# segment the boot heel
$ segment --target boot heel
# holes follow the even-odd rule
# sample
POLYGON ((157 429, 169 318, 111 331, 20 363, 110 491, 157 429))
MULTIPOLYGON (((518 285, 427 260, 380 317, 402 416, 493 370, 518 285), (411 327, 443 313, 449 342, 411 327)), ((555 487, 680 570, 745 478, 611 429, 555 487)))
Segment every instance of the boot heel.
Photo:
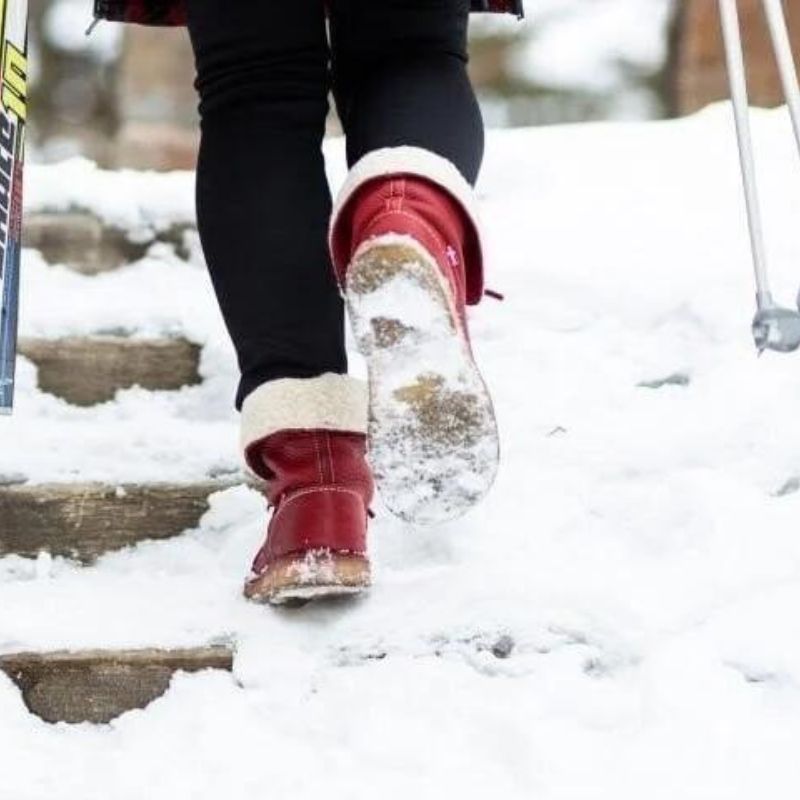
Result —
POLYGON ((283 500, 271 522, 270 551, 266 568, 258 571, 245 585, 245 595, 250 599, 277 605, 311 600, 317 598, 360 593, 371 585, 371 572, 362 531, 366 528, 366 513, 361 499, 356 492, 337 486, 327 486, 301 491, 283 500), (359 543, 357 550, 347 549, 355 542, 359 543))

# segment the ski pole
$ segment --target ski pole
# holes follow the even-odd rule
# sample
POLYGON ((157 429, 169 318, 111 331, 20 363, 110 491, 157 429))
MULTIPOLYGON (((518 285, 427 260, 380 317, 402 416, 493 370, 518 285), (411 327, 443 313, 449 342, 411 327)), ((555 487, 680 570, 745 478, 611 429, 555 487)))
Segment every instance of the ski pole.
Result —
POLYGON ((22 210, 22 184, 24 157, 27 90, 27 58, 28 0, 0 0, 0 414, 10 414, 13 406, 18 319, 22 210))
POLYGON ((737 0, 720 0, 720 8, 722 27, 738 142, 740 160, 757 288, 757 297, 759 309, 772 304, 767 268, 767 263, 761 207, 758 191, 752 134, 749 117, 749 101, 743 48, 737 4, 737 0))
MULTIPOLYGON (((757 311, 752 327, 753 336, 759 353, 769 349, 781 352, 790 352, 800 348, 800 312, 777 305, 772 296, 770 288, 762 213, 759 196, 752 133, 749 116, 749 100, 747 87, 745 62, 737 4, 737 0, 719 0, 722 29, 735 120, 737 139, 755 276, 757 311)), ((779 22, 773 8, 772 22, 779 22)), ((788 31, 785 31, 787 45, 791 58, 791 49, 788 45, 788 31)), ((781 8, 781 19, 785 23, 781 8)))
POLYGON ((775 54, 785 97, 791 118, 798 149, 800 152, 800 85, 793 55, 786 16, 781 0, 763 0, 764 8, 775 54))

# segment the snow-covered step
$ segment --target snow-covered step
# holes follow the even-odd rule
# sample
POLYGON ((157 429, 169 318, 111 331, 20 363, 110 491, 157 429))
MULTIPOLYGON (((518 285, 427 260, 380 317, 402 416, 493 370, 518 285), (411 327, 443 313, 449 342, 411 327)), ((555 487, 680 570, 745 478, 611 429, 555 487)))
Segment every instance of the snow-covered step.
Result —
POLYGON ((138 386, 150 390, 173 390, 200 383, 199 364, 201 349, 199 345, 180 338, 136 339, 123 336, 93 336, 55 339, 22 338, 19 345, 19 353, 34 363, 38 369, 38 385, 41 390, 61 398, 74 405, 88 406, 112 400, 118 390, 138 386))
POLYGON ((209 496, 242 482, 236 477, 185 484, 167 483, 109 485, 97 483, 73 483, 0 485, 0 557, 12 554, 33 557, 42 552, 75 559, 89 563, 106 553, 145 541, 171 538, 199 525, 201 517, 209 510, 209 496))
POLYGON ((194 673, 208 669, 232 671, 233 651, 229 646, 216 645, 198 648, 175 650, 91 651, 83 652, 22 653, 0 656, 0 667, 20 689, 28 709, 47 722, 82 722, 107 723, 126 711, 145 707, 166 692, 176 672, 194 673))
POLYGON ((104 222, 98 216, 85 211, 31 213, 25 216, 23 235, 24 246, 39 250, 47 263, 65 265, 81 273, 91 275, 102 273, 141 259, 156 241, 172 245, 180 256, 188 258, 189 252, 186 236, 194 231, 194 227, 186 223, 176 223, 164 229, 146 231, 134 237, 125 229, 104 222))

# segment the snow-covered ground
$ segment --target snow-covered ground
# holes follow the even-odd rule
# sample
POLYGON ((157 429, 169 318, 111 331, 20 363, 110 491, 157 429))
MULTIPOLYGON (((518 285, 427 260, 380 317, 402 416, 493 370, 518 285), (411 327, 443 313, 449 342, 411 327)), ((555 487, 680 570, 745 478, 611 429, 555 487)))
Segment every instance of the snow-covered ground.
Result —
POLYGON ((532 78, 546 86, 593 91, 618 91, 630 80, 629 71, 634 70, 642 74, 654 74, 667 59, 667 27, 676 0, 540 0, 530 5, 527 24, 532 31, 533 40, 522 52, 515 66, 518 76, 532 78))
POLYGON ((526 16, 522 24, 510 16, 473 16, 472 31, 476 38, 487 35, 515 38, 507 67, 515 87, 509 95, 501 91, 499 95, 488 92, 482 97, 485 117, 499 127, 524 124, 581 121, 588 119, 639 120, 664 116, 664 98, 659 96, 658 75, 668 60, 669 34, 677 0, 537 0, 526 4, 526 16), (519 90, 521 86, 528 86, 528 93, 519 90))
MULTIPOLYGON (((681 122, 522 130, 491 135, 481 190, 492 256, 488 284, 507 295, 506 303, 485 302, 473 315, 476 349, 496 397, 505 449, 501 478, 491 498, 464 521, 437 529, 413 529, 380 512, 372 528, 377 584, 369 596, 355 604, 278 612, 246 604, 239 586, 264 530, 262 501, 245 487, 218 494, 198 531, 107 557, 89 570, 61 560, 0 558, 0 650, 194 645, 223 640, 238 646, 234 672, 179 676, 164 698, 105 727, 48 725, 28 715, 13 684, 0 675, 0 798, 11 800, 270 798, 536 798, 540 800, 795 800, 800 792, 800 491, 800 413, 800 360, 790 356, 755 357, 749 331, 753 293, 730 112, 721 107, 681 122)), ((0 473, 22 473, 34 480, 193 478, 237 463, 231 355, 200 263, 184 264, 162 247, 138 264, 100 278, 82 278, 25 254, 22 333, 54 335, 122 326, 135 334, 181 331, 205 345, 205 384, 171 395, 129 390, 99 409, 77 410, 36 391, 33 367, 22 364, 17 415, 0 423, 0 473)), ((71 192, 143 226, 191 214, 191 176, 108 178, 74 165, 33 170, 28 193, 32 207, 64 202, 71 192), (119 205, 128 190, 156 211, 119 205)), ((756 124, 777 295, 789 303, 800 279, 800 181, 787 120, 777 112, 763 112, 756 124)), ((330 145, 333 180, 342 180, 341 145, 330 145)))

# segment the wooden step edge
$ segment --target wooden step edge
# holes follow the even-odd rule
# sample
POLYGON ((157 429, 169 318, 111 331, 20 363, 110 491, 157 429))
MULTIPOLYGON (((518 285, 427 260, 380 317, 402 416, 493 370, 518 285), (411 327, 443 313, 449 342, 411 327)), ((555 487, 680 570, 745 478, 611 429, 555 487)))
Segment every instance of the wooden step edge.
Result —
POLYGON ((235 648, 228 645, 208 645, 203 647, 168 650, 159 649, 28 652, 0 655, 0 670, 8 676, 20 690, 29 711, 47 722, 91 723, 107 723, 123 713, 138 708, 144 708, 167 691, 174 674, 178 672, 194 673, 209 669, 232 672, 235 648))
POLYGON ((108 224, 89 211, 76 210, 67 212, 38 211, 26 214, 23 224, 23 247, 37 249, 47 263, 64 265, 82 274, 95 275, 112 270, 141 259, 155 242, 160 242, 173 246, 178 256, 186 260, 191 255, 186 236, 196 231, 196 225, 187 223, 176 223, 141 240, 132 240, 127 230, 108 224))
POLYGON ((137 339, 114 335, 97 335, 84 337, 68 337, 52 339, 24 337, 19 340, 18 353, 32 362, 38 369, 38 387, 42 391, 60 398, 73 405, 86 407, 113 400, 118 391, 136 386, 153 391, 174 391, 186 386, 197 385, 202 382, 200 371, 201 346, 182 338, 137 339))
POLYGON ((103 555, 145 542, 173 538, 198 527, 203 516, 209 509, 209 496, 246 483, 243 476, 236 476, 189 483, 161 483, 141 484, 63 483, 47 484, 13 483, 0 486, 0 556, 15 555, 34 558, 43 552, 90 564, 103 555))

